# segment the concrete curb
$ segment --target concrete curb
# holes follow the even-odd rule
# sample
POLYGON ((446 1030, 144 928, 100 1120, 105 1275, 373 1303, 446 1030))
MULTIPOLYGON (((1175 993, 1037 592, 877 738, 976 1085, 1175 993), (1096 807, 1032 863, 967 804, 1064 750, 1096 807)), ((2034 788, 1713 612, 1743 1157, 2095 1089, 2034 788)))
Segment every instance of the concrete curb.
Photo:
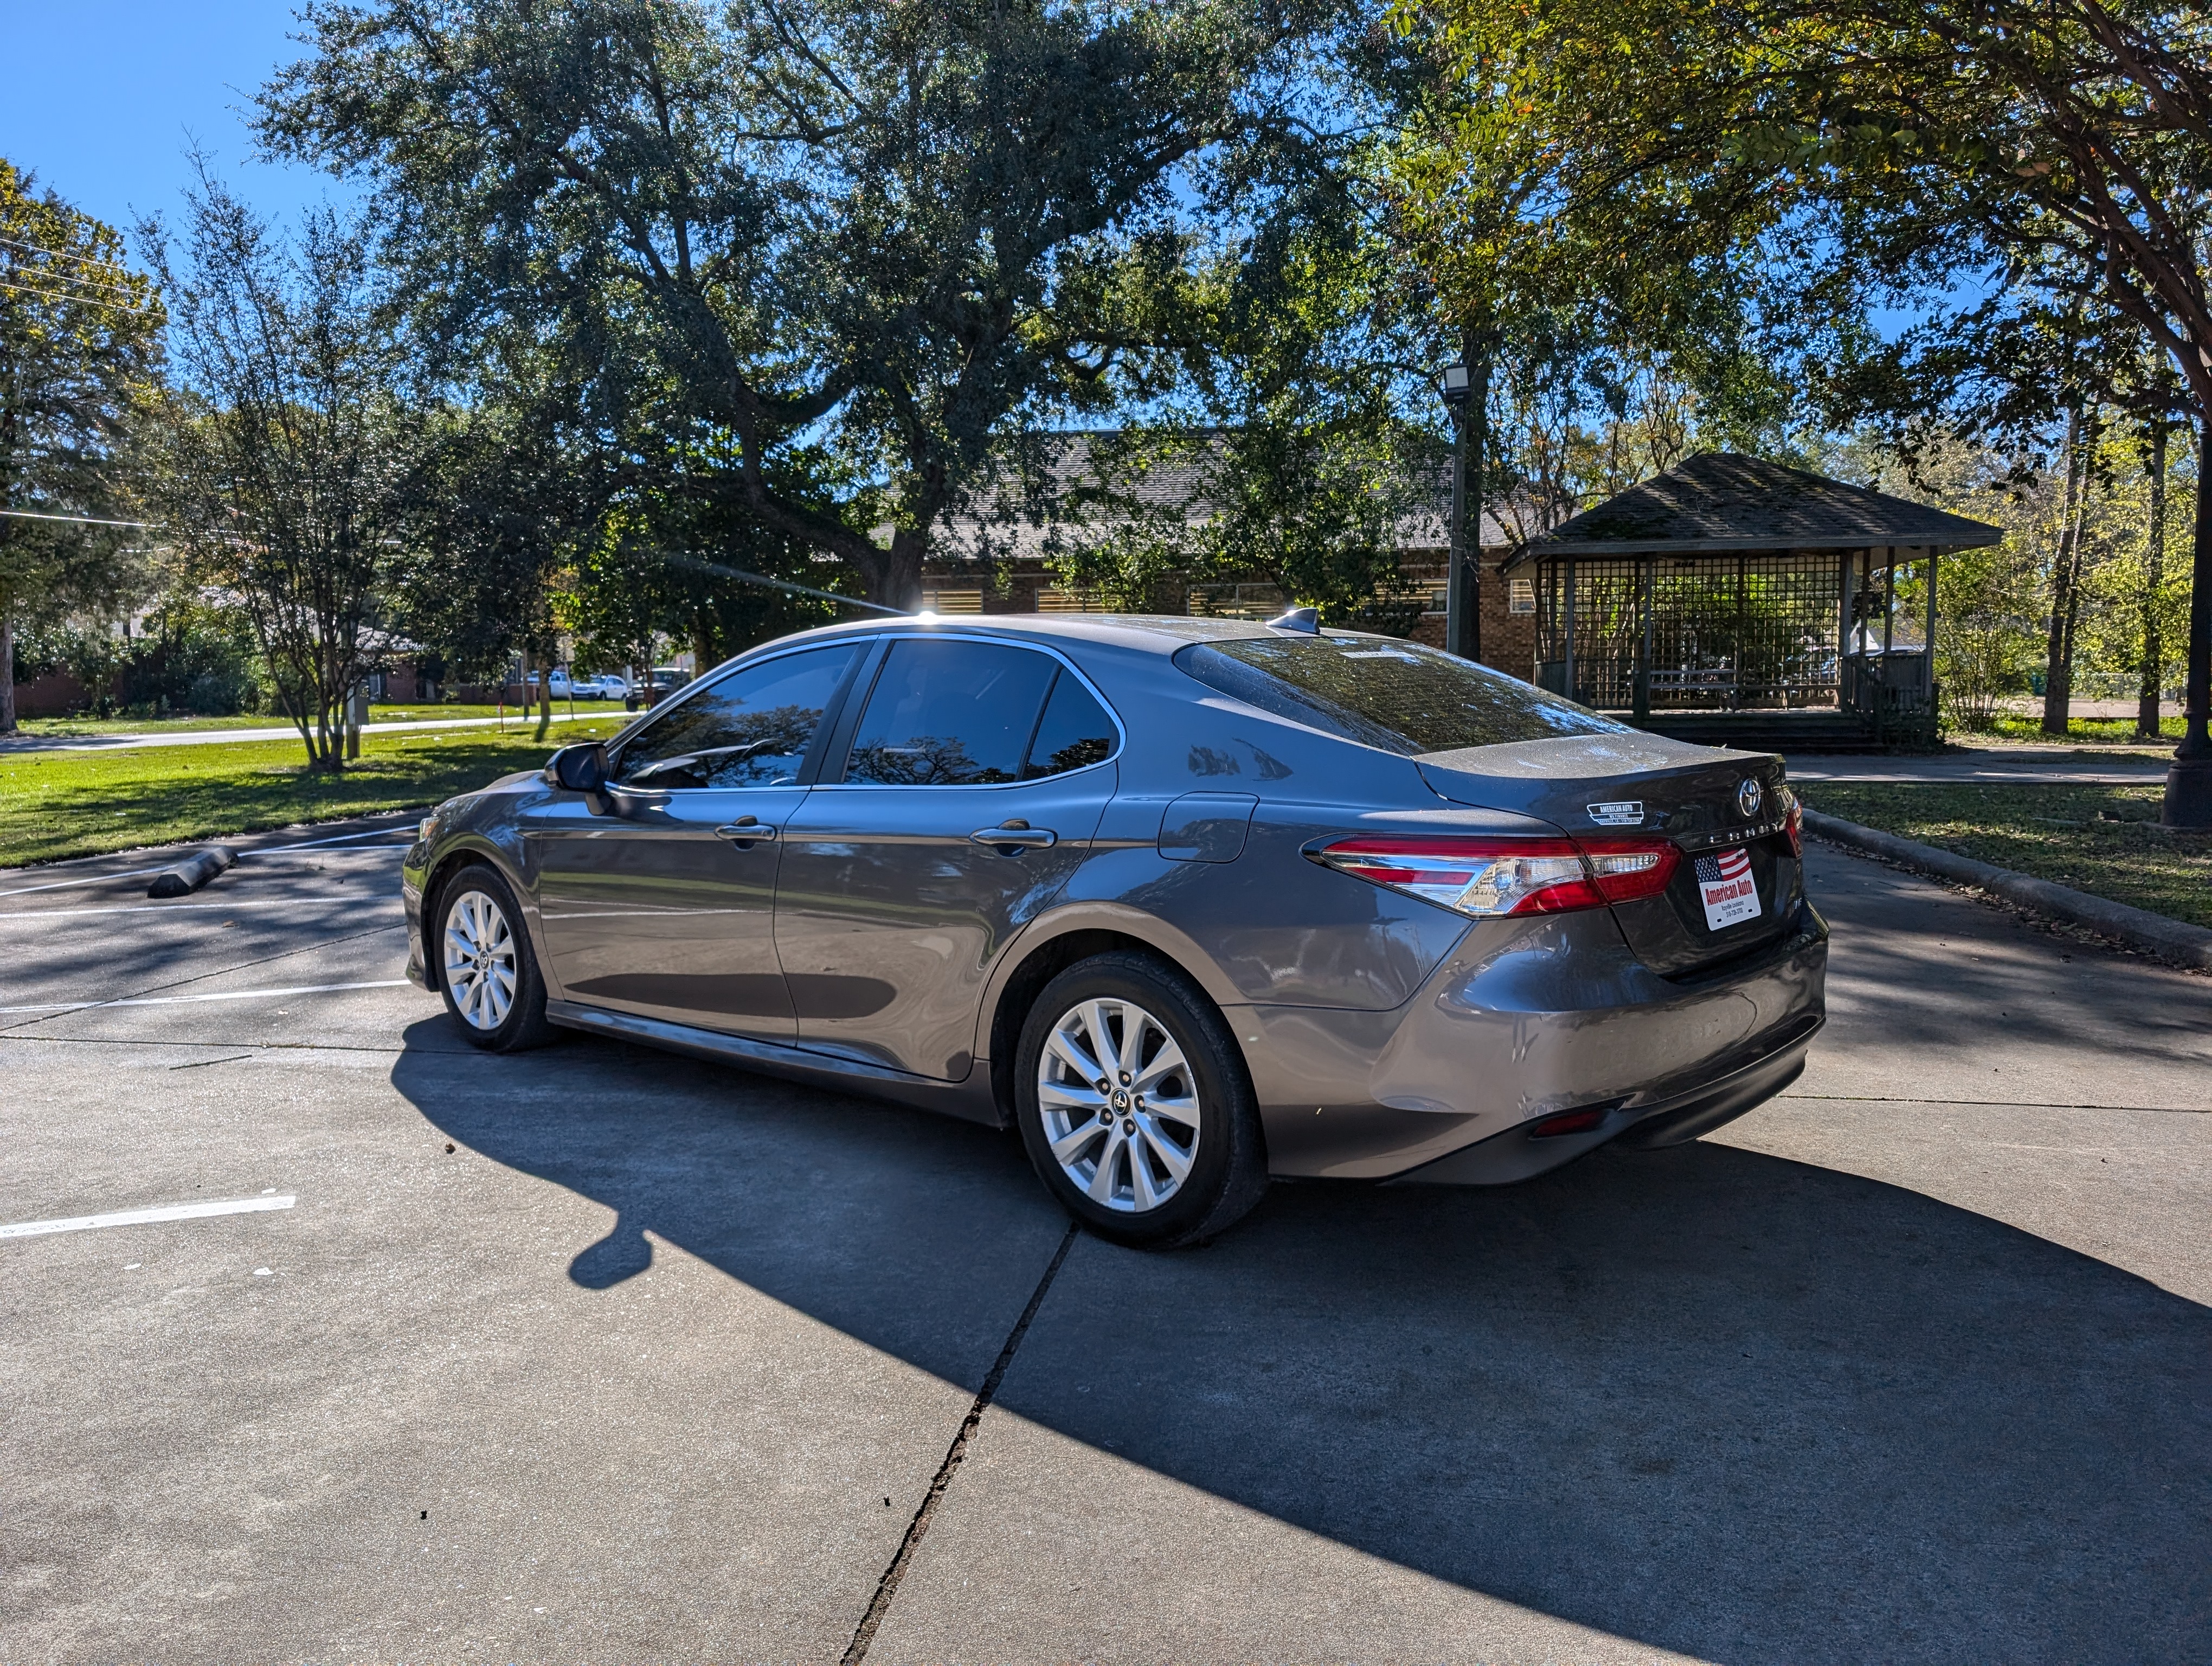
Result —
POLYGON ((1808 809, 1803 812, 1804 830, 1819 837, 1959 885, 1977 888, 2022 907, 2089 929, 2145 953, 2197 968, 2212 970, 2212 931, 1830 816, 1808 809))
POLYGON ((189 894, 237 864, 237 853, 228 845, 212 843, 184 860, 161 871, 146 892, 149 898, 165 899, 189 894))

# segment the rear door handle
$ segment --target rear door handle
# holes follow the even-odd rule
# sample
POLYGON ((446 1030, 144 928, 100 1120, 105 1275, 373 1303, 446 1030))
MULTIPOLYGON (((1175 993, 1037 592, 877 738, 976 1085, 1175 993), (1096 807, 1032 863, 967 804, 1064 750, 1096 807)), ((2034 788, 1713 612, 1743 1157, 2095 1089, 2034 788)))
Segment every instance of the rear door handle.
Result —
POLYGON ((968 836, 970 842, 985 847, 1035 848, 1048 848, 1057 843, 1057 835, 1053 830, 1024 827, 1002 827, 979 829, 968 836))
POLYGON ((714 830, 717 837, 736 843, 743 844, 756 842, 773 842, 778 837, 778 830, 775 827, 761 824, 747 817, 738 822, 718 826, 714 830))

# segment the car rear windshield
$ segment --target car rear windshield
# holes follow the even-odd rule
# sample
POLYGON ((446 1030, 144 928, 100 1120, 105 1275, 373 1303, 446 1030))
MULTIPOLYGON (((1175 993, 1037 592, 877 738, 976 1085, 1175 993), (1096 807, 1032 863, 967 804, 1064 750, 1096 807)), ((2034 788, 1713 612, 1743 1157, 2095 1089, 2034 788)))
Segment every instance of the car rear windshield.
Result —
POLYGON ((1626 732, 1629 727, 1492 670, 1421 644, 1360 635, 1242 637, 1186 647, 1174 654, 1175 664, 1203 684, 1271 713, 1370 746, 1407 755, 1579 734, 1626 732))

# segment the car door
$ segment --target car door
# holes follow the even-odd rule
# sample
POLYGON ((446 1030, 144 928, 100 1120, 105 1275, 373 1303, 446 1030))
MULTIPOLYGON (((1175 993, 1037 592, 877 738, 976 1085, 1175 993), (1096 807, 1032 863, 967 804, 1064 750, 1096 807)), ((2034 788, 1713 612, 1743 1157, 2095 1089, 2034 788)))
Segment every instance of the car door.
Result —
POLYGON ((809 752, 825 739, 823 723, 864 650, 851 641, 807 648, 749 664, 671 701, 617 748, 610 760, 610 790, 595 806, 580 794, 555 793, 524 829, 533 854, 542 934, 555 985, 566 1000, 757 1038, 791 1043, 796 1020, 775 949, 772 915, 783 830, 805 798, 809 752))
POLYGON ((822 779, 787 825, 775 916, 775 938, 795 1008, 800 1044, 937 1079, 961 1079, 969 1070, 981 989, 1001 949, 1060 892, 1087 850, 1114 787, 1120 729, 1094 690, 1057 654, 1001 641, 932 634, 893 637, 854 702, 822 779))

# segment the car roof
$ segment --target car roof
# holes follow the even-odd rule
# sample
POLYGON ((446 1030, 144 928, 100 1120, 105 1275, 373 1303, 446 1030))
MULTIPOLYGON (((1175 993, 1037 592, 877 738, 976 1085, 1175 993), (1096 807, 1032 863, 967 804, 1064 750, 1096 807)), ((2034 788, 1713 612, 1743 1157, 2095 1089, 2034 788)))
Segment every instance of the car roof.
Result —
MULTIPOLYGON (((895 617, 880 616, 820 628, 801 634, 809 638, 872 634, 885 629, 915 626, 1045 640, 1086 641, 1169 654, 1192 642, 1279 636, 1285 634, 1260 621, 1223 617, 1121 614, 1038 614, 1035 613, 938 615, 927 612, 895 617)), ((1366 635, 1331 629, 1330 635, 1366 635)))

